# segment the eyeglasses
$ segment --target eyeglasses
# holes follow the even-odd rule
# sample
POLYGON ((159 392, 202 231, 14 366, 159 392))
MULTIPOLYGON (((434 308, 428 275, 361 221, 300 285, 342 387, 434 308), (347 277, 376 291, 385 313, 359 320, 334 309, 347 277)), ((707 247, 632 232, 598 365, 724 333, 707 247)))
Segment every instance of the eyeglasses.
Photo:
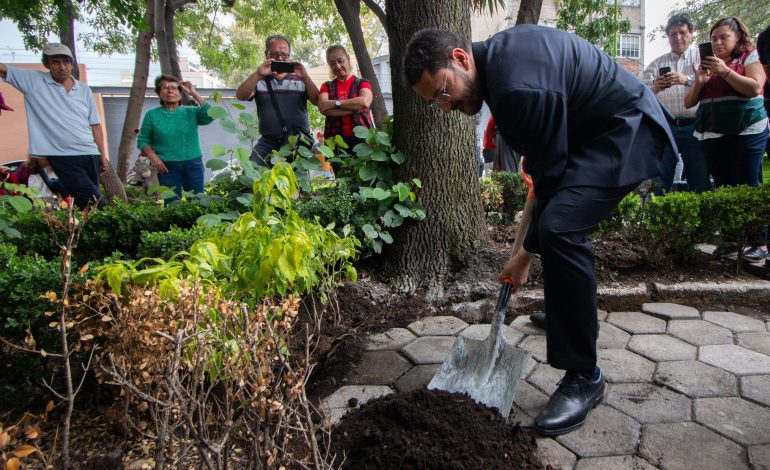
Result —
POLYGON ((431 108, 441 107, 442 106, 450 103, 451 97, 447 92, 446 94, 446 89, 449 67, 449 61, 447 64, 443 86, 441 92, 429 103, 428 107, 431 108))
POLYGON ((180 84, 175 82, 171 83, 168 83, 160 87, 161 90, 177 90, 180 88, 180 84))
POLYGON ((276 52, 269 52, 268 55, 270 58, 277 59, 286 59, 290 57, 290 53, 286 52, 278 51, 274 51, 276 52))

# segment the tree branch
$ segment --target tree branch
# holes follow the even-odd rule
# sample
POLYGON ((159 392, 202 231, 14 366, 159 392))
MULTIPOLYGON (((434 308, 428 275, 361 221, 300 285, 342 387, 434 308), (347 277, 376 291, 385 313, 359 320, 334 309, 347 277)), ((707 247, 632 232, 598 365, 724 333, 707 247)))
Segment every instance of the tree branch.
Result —
POLYGON ((387 34, 388 33, 386 17, 386 13, 378 3, 374 0, 361 0, 378 18, 383 27, 387 34))

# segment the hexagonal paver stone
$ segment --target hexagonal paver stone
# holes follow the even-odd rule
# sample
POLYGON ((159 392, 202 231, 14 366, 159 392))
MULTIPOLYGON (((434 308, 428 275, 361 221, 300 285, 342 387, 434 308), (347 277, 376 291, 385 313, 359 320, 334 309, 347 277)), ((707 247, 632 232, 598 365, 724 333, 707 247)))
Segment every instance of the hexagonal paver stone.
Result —
POLYGON ((671 388, 693 398, 723 396, 737 396, 737 380, 735 376, 722 369, 697 361, 671 361, 658 364, 653 381, 671 388))
POLYGON ((753 465, 755 469, 760 470, 770 470, 770 445, 764 445, 760 446, 755 446, 749 447, 748 452, 749 462, 753 465))
POLYGON ((635 452, 641 426, 638 422, 614 409, 604 405, 600 405, 589 414, 584 425, 575 431, 556 437, 557 441, 580 457, 596 457, 623 454, 631 454, 635 452))
POLYGON ((687 306, 671 303, 645 303, 641 306, 643 312, 665 320, 682 319, 700 319, 700 315, 697 309, 687 306))
POLYGON ((547 362, 547 357, 546 336, 527 336, 518 346, 519 348, 533 352, 532 355, 538 362, 547 362))
POLYGON ((602 370, 608 382, 622 383, 633 383, 646 382, 650 381, 655 369, 654 363, 630 351, 622 349, 606 349, 597 351, 598 365, 602 370))
POLYGON ((452 336, 456 335, 461 331, 465 329, 468 325, 465 321, 453 316, 435 316, 422 319, 412 323, 406 327, 416 335, 421 337, 428 336, 452 336))
POLYGON ((770 333, 764 332, 749 332, 745 333, 737 333, 736 336, 738 345, 766 355, 770 355, 770 333))
POLYGON ((760 320, 736 313, 730 312, 703 312, 703 319, 707 321, 726 328, 734 333, 743 333, 749 331, 766 331, 764 323, 760 320))
POLYGON ((623 456, 602 457, 581 459, 574 468, 574 470, 616 470, 620 469, 647 470, 655 470, 655 467, 643 459, 633 455, 625 455, 623 456))
POLYGON ((642 383, 638 384, 611 384, 605 400, 606 404, 627 414, 643 424, 654 423, 687 421, 691 420, 691 400, 683 395, 649 383, 642 383))
POLYGON ((416 365, 426 364, 443 363, 449 353, 457 337, 452 336, 424 336, 410 343, 400 351, 409 358, 416 365))
POLYGON ((548 465, 555 469, 562 469, 566 470, 574 467, 577 458, 574 454, 551 438, 536 437, 537 447, 537 454, 540 459, 543 469, 548 465))
POLYGON ((403 356, 394 351, 373 351, 373 352, 363 352, 361 363, 354 368, 346 377, 346 383, 354 385, 387 385, 393 382, 412 366, 403 356))
POLYGON ((524 412, 531 417, 534 418, 540 413, 547 403, 550 397, 525 381, 522 381, 518 384, 514 398, 514 403, 524 412))
POLYGON ((762 321, 743 315, 731 312, 721 312, 707 311, 703 313, 703 319, 710 322, 727 328, 734 332, 744 332, 757 331, 762 332, 766 331, 765 327, 762 321))
POLYGON ((666 329, 666 321, 640 312, 611 312, 607 318, 607 322, 633 334, 642 334, 665 333, 666 329))
MULTIPOLYGON (((488 337, 491 330, 491 324, 474 324, 463 330, 459 335, 469 339, 480 340, 484 340, 488 337)), ((502 325, 501 329, 502 329, 504 339, 509 345, 514 346, 524 337, 524 334, 517 330, 507 325, 502 325)))
POLYGON ((727 397, 723 398, 710 398, 696 399, 694 403, 694 421, 698 422, 741 444, 748 445, 765 444, 770 443, 770 432, 768 432, 770 420, 770 410, 764 407, 736 397, 727 397))
POLYGON ((632 336, 628 344, 628 349, 641 355, 657 362, 665 361, 688 360, 697 358, 697 348, 683 341, 668 335, 650 334, 652 335, 636 335, 632 336))
MULTIPOLYGON (((759 375, 757 376, 749 376, 741 378, 741 395, 745 398, 765 405, 766 406, 770 407, 770 375, 759 375)), ((770 461, 768 463, 770 466, 770 461)))
POLYGON ((624 349, 626 346, 630 338, 630 334, 608 323, 603 322, 600 327, 597 342, 597 348, 604 349, 624 349))
POLYGON ((529 314, 516 316, 510 324, 510 326, 523 333, 529 335, 544 335, 546 334, 545 330, 537 327, 529 320, 529 314))
POLYGON ((699 424, 691 422, 651 424, 643 426, 639 448, 639 455, 654 465, 664 469, 747 469, 743 459, 744 451, 741 446, 699 424))
POLYGON ((668 322, 668 333, 691 344, 698 346, 720 344, 732 344, 733 337, 731 331, 725 328, 703 320, 676 320, 668 322))
POLYGON ((553 368, 544 362, 543 364, 539 364, 532 374, 531 373, 527 379, 527 381, 546 393, 549 396, 553 394, 557 387, 559 382, 563 377, 566 371, 553 368))
POLYGON ((410 369, 397 380, 394 386, 399 392, 406 393, 421 388, 425 388, 430 382, 440 368, 442 364, 427 364, 415 366, 410 369))
POLYGON ((736 345, 710 345, 700 347, 698 357, 701 361, 724 369, 738 375, 763 374, 770 374, 770 357, 736 345))
POLYGON ((334 425, 348 412, 372 399, 387 395, 394 392, 390 387, 378 385, 372 386, 348 385, 340 388, 320 403, 320 410, 324 413, 326 425, 334 425), (355 406, 351 406, 354 402, 355 406))
POLYGON ((412 332, 404 328, 393 328, 387 331, 369 336, 364 347, 365 351, 398 350, 417 338, 412 332))

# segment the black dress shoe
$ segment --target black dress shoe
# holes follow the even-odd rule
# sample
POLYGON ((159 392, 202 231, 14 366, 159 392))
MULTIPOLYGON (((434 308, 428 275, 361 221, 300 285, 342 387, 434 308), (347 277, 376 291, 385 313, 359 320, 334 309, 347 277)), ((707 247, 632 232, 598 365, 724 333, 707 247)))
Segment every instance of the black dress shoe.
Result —
POLYGON ((764 260, 768 257, 768 253, 762 246, 756 245, 748 248, 741 255, 743 259, 751 262, 755 262, 764 260))
POLYGON ((544 312, 537 312, 530 315, 529 318, 532 324, 537 327, 542 329, 546 329, 547 325, 546 320, 546 316, 544 312))
POLYGON ((534 429, 540 434, 547 436, 554 436, 564 434, 577 429, 583 425, 589 412, 602 401, 605 388, 604 377, 600 369, 597 379, 593 379, 592 374, 584 372, 567 371, 548 403, 535 420, 534 429))

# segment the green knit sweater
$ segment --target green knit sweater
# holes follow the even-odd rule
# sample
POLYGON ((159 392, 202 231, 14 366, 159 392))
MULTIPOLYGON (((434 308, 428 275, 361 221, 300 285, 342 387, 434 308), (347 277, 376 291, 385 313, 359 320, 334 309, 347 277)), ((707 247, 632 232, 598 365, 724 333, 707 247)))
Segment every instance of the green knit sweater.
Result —
POLYGON ((191 160, 202 156, 197 126, 210 124, 213 120, 207 113, 212 104, 206 102, 201 106, 181 106, 174 110, 168 110, 161 106, 150 110, 145 114, 137 140, 137 146, 140 150, 147 146, 151 146, 161 160, 170 162, 191 160))

